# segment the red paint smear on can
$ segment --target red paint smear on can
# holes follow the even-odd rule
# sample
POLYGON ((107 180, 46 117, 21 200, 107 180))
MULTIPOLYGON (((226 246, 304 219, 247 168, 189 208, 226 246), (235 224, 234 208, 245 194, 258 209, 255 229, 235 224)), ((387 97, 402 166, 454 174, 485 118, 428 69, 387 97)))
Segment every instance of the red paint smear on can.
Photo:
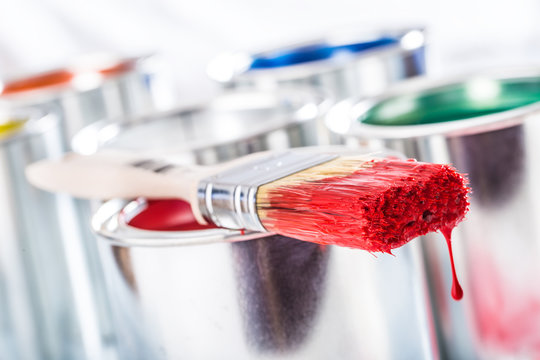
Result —
MULTIPOLYGON (((476 248, 471 251, 474 262, 470 268, 471 275, 472 311, 476 333, 481 347, 491 353, 497 353, 515 357, 518 354, 524 358, 531 359, 540 359, 540 293, 537 286, 531 286, 536 283, 535 275, 540 271, 540 266, 527 263, 528 271, 520 276, 514 273, 514 268, 509 273, 503 270, 510 264, 501 261, 491 255, 486 255, 484 248, 476 248)), ((531 260, 525 258, 525 262, 531 260)))
POLYGON ((189 203, 178 199, 167 199, 163 200, 147 200, 146 207, 129 221, 128 225, 141 229, 159 231, 182 231, 201 230, 215 228, 213 225, 200 225, 196 220, 194 216, 189 203))

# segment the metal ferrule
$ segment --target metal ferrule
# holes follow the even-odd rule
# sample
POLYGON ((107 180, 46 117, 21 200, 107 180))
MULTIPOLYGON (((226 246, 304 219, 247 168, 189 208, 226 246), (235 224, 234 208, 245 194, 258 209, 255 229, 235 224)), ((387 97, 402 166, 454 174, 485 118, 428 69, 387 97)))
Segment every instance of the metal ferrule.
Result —
POLYGON ((302 152, 288 151, 242 165, 204 179, 199 183, 198 190, 199 207, 204 218, 218 226, 231 229, 245 229, 257 231, 266 231, 261 222, 257 213, 256 196, 259 186, 263 185, 336 158, 336 154, 302 152))

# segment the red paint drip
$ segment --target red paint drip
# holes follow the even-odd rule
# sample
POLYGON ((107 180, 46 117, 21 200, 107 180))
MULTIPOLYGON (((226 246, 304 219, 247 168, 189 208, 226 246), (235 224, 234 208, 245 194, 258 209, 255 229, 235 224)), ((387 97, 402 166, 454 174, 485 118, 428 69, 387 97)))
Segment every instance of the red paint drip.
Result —
POLYGON ((452 297, 456 300, 461 300, 463 296, 463 291, 456 274, 455 266, 452 248, 451 241, 451 235, 453 228, 451 227, 441 227, 441 232, 444 236, 446 240, 450 258, 452 274, 452 284, 451 293, 452 297))
POLYGON ((363 249, 373 252, 384 252, 391 253, 392 249, 399 247, 416 237, 445 228, 453 228, 463 219, 468 209, 467 195, 469 190, 466 185, 467 181, 453 168, 447 165, 387 159, 366 163, 359 163, 358 170, 344 176, 336 176, 318 180, 308 180, 285 186, 278 186, 268 191, 268 203, 259 204, 259 210, 265 213, 265 218, 261 219, 264 226, 270 231, 298 239, 325 244, 333 244, 363 249))
POLYGON ((164 200, 148 200, 146 208, 136 215, 129 221, 129 225, 135 227, 146 230, 165 231, 184 231, 210 229, 216 227, 211 225, 200 225, 196 220, 193 214, 189 203, 178 199, 168 199, 164 200))

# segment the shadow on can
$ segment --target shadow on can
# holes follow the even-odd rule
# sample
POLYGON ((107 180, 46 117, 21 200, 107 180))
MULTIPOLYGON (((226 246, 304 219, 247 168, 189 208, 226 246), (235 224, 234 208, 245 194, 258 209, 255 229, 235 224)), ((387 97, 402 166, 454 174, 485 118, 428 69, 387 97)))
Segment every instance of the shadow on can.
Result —
POLYGON ((241 306, 247 338, 252 346, 260 350, 282 352, 293 349, 301 345, 309 334, 318 312, 325 284, 325 278, 330 248, 325 246, 296 240, 277 235, 250 241, 238 242, 231 244, 237 272, 241 306))
POLYGON ((507 202, 520 187, 524 176, 524 161, 525 155, 524 146, 524 135, 523 126, 519 125, 486 133, 482 133, 448 139, 448 145, 451 153, 462 154, 453 158, 453 164, 462 171, 468 174, 470 185, 474 192, 475 201, 484 206, 491 206, 507 202))

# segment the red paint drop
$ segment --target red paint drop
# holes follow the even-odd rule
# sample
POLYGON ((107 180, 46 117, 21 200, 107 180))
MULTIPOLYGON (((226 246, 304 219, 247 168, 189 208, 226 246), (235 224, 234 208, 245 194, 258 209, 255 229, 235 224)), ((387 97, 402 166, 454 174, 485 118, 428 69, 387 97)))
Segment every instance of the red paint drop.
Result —
POLYGON ((441 232, 444 236, 446 240, 448 248, 450 258, 452 273, 452 286, 451 293, 452 297, 456 300, 461 300, 463 296, 463 291, 461 286, 458 280, 455 268, 453 253, 451 243, 451 235, 453 228, 451 227, 441 227, 441 232))
POLYGON ((131 226, 146 230, 165 231, 181 231, 200 230, 214 228, 216 226, 198 224, 193 214, 189 203, 176 199, 168 199, 164 200, 148 200, 145 208, 127 223, 131 226))

